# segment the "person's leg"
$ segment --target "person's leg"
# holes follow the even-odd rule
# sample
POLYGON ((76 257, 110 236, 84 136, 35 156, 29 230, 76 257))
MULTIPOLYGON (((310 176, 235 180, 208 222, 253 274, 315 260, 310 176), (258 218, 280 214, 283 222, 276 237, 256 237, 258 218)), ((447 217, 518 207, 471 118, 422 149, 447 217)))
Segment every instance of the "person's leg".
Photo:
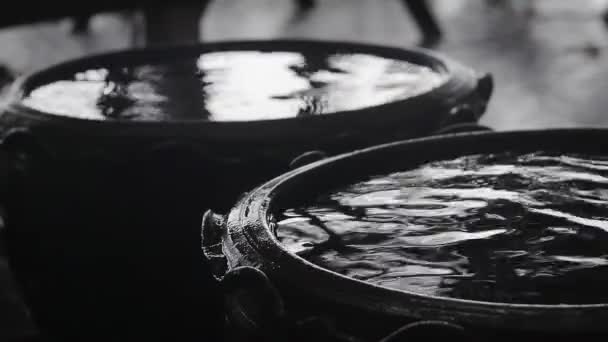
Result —
POLYGON ((300 10, 308 10, 313 9, 316 3, 315 0, 296 0, 298 6, 300 10))
POLYGON ((200 0, 200 1, 185 5, 175 5, 148 7, 143 10, 145 21, 145 37, 146 45, 170 44, 193 43, 198 42, 200 38, 199 36, 200 22, 202 15, 210 0, 200 0))
POLYGON ((440 40, 442 32, 426 0, 403 0, 403 3, 411 13, 418 26, 422 30, 423 38, 421 45, 426 46, 431 46, 436 44, 440 40))

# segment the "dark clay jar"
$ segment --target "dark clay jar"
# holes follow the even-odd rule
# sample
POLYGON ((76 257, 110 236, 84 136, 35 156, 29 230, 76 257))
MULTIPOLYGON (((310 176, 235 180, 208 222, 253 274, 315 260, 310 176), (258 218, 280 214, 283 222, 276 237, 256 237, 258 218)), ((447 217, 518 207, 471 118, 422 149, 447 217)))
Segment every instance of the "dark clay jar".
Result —
MULTIPOLYGON (((552 188, 558 193, 581 196, 587 191, 582 188, 590 184, 603 184, 605 168, 601 143, 608 137, 608 131, 600 129, 556 129, 541 131, 494 132, 473 132, 442 135, 382 145, 318 161, 284 174, 250 192, 224 216, 208 212, 203 219, 203 251, 209 260, 229 304, 228 319, 237 330, 268 337, 274 322, 283 322, 285 336, 299 336, 315 330, 318 336, 350 336, 362 341, 378 341, 390 334, 394 341, 420 334, 457 337, 466 335, 484 340, 501 336, 506 338, 540 336, 606 336, 606 326, 601 323, 608 318, 608 306, 601 291, 604 272, 602 256, 604 230, 599 197, 585 197, 585 205, 598 204, 593 208, 571 207, 583 203, 550 196, 535 192, 543 202, 529 204, 546 209, 520 207, 529 212, 504 211, 505 219, 523 215, 529 219, 508 227, 497 224, 495 228, 523 232, 531 238, 524 241, 519 235, 512 235, 513 246, 506 240, 494 240, 487 248, 527 248, 517 241, 529 242, 542 229, 565 233, 569 224, 579 237, 554 234, 554 244, 546 238, 532 248, 547 248, 545 255, 576 253, 574 257, 560 257, 553 266, 555 282, 548 282, 547 271, 534 264, 528 271, 540 270, 535 289, 538 293, 519 292, 523 287, 511 288, 515 296, 508 301, 501 290, 482 298, 482 293, 450 295, 424 293, 412 286, 399 287, 370 282, 319 264, 305 254, 296 254, 293 248, 284 245, 280 221, 284 219, 286 209, 311 207, 329 193, 344 195, 351 185, 383 179, 372 177, 410 170, 433 162, 459 160, 468 155, 502 156, 506 153, 522 156, 535 165, 527 171, 547 173, 543 163, 559 163, 554 179, 537 178, 536 189, 542 189, 563 176, 565 188, 552 188), (585 162, 570 156, 593 156, 593 162, 585 162), (579 263, 579 267, 564 267, 564 262, 579 263), (571 239, 569 246, 558 244, 563 238, 571 239), (539 213, 545 216, 549 220, 538 220, 539 213), (580 170, 578 174, 565 167, 580 170), (557 212, 558 208, 572 213, 557 212), (588 288, 584 294, 576 292, 588 288), (581 282, 577 288, 575 279, 581 282)), ((324 209, 324 224, 343 231, 342 237, 356 239, 347 229, 357 229, 363 235, 364 225, 358 226, 352 222, 354 208, 341 207, 342 212, 351 217, 350 226, 331 225, 333 212, 324 209)), ((466 215, 450 216, 454 231, 462 232, 463 222, 471 213, 469 208, 466 215)), ((413 222, 415 203, 403 202, 401 209, 411 212, 408 222, 413 222)), ((521 184, 504 182, 494 188, 507 190, 521 184)), ((338 250, 337 257, 326 261, 348 260, 347 252, 338 250)), ((413 234, 410 240, 403 239, 403 248, 407 247, 421 235, 413 234)), ((360 250, 371 247, 360 241, 349 246, 360 250)), ((369 223, 376 235, 370 238, 379 241, 380 230, 369 223)), ((461 253, 472 261, 477 257, 462 249, 461 253)), ((459 184, 455 181, 444 189, 457 189, 459 184)), ((499 174, 491 165, 483 172, 499 174)), ((427 204, 424 210, 444 209, 427 204)), ((472 191, 483 191, 483 185, 475 185, 472 191)), ((510 179, 519 174, 502 171, 510 179)), ((593 186, 588 191, 602 191, 603 187, 593 186)), ((495 278, 497 284, 507 284, 505 279, 495 278)), ((381 206, 367 203, 368 208, 376 209, 381 206)), ((387 203, 381 207, 389 211, 393 207, 387 203)), ((485 198, 481 192, 471 198, 485 198)), ((443 224, 438 216, 433 224, 443 224)), ((435 177, 430 182, 440 182, 440 177, 435 177)), ((468 165, 475 171, 477 165, 468 165)), ((453 246, 452 242, 440 248, 453 246)))
MULTIPOLYGON (((56 164, 85 161, 102 167, 109 163, 134 167, 144 160, 157 161, 156 167, 148 167, 136 177, 164 170, 176 188, 192 187, 187 170, 195 167, 209 177, 204 178, 206 205, 227 208, 239 194, 267 179, 286 171, 291 161, 303 153, 318 150, 330 155, 381 143, 430 134, 446 125, 476 122, 484 112, 492 91, 492 77, 479 75, 459 63, 425 50, 403 49, 348 43, 304 41, 249 41, 202 44, 194 46, 122 51, 74 60, 23 77, 15 84, 9 104, 0 117, 0 134, 10 140, 29 140, 14 145, 36 147, 56 164), (178 154, 182 158, 179 163, 164 160, 178 154), (222 190, 214 192, 213 185, 222 190)), ((124 169, 112 169, 106 179, 123 177, 124 169)))
POLYGON ((155 336, 203 336, 221 325, 217 317, 208 320, 204 317, 222 306, 200 250, 200 218, 205 209, 227 210, 241 194, 264 181, 287 171, 294 158, 304 155, 296 164, 318 154, 331 155, 386 142, 429 134, 447 125, 476 122, 485 110, 492 91, 492 79, 447 58, 422 50, 411 50, 350 43, 302 41, 249 41, 213 43, 190 46, 122 51, 74 60, 25 76, 15 84, 8 106, 0 117, 0 132, 14 190, 8 210, 12 263, 41 329, 66 337, 105 338, 122 330, 128 337, 155 336), (432 77, 423 92, 412 88, 412 80, 425 75, 432 77), (371 77, 364 65, 374 66, 371 77), (239 67, 230 69, 233 58, 239 67), (277 87, 272 82, 291 85, 277 87), (400 92, 399 84, 409 85, 400 92))

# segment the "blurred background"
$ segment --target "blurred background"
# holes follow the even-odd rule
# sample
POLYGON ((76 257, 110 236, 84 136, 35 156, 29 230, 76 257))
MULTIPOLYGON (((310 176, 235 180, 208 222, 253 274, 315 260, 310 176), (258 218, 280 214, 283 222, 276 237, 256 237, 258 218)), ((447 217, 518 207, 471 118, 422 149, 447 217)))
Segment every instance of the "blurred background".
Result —
MULTIPOLYGON (((495 78, 496 88, 487 113, 481 122, 497 130, 608 125, 608 117, 605 111, 608 99, 604 92, 608 85, 608 31, 604 19, 608 4, 607 0, 448 0, 427 1, 442 32, 441 38, 433 48, 478 70, 491 72, 495 78)), ((158 19, 148 12, 148 20, 159 24, 145 29, 143 11, 138 9, 95 14, 87 21, 64 18, 32 24, 4 26, 0 30, 0 63, 5 69, 0 77, 5 79, 72 58, 94 53, 150 44, 150 36, 167 33, 161 43, 176 43, 196 40, 207 41, 243 39, 302 38, 366 42, 401 47, 413 46, 421 40, 421 32, 412 14, 401 0, 320 0, 314 1, 256 0, 222 0, 180 10, 158 19), (165 19, 173 14, 176 25, 165 19)))

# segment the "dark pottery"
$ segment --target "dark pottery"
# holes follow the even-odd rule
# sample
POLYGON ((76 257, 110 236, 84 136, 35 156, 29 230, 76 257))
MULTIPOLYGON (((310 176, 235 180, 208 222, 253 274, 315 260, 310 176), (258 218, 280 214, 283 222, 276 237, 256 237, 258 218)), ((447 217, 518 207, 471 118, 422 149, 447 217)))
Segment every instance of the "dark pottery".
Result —
MULTIPOLYGON (((235 196, 274 176, 286 171, 290 161, 302 153, 313 150, 321 150, 332 155, 382 143, 427 135, 446 125, 475 122, 483 115, 493 89, 493 81, 489 74, 479 75, 472 70, 446 57, 421 49, 403 49, 351 43, 308 41, 251 41, 208 43, 190 46, 129 50, 72 60, 20 78, 13 86, 8 107, 0 117, 0 137, 9 136, 14 129, 25 129, 59 161, 85 160, 103 165, 109 161, 133 164, 134 157, 146 152, 152 159, 157 154, 160 168, 164 163, 163 154, 180 153, 197 157, 191 163, 204 164, 206 169, 221 170, 209 184, 219 182, 222 195, 205 204, 226 209, 234 202, 235 196), (220 122, 201 120, 150 122, 118 120, 112 121, 87 120, 42 112, 23 105, 21 101, 32 89, 56 80, 70 78, 75 72, 107 66, 130 66, 147 63, 169 61, 182 56, 195 56, 204 52, 233 51, 239 50, 272 51, 289 51, 307 53, 366 53, 427 66, 444 75, 445 79, 442 85, 428 92, 402 100, 356 110, 320 115, 271 120, 220 122)), ((167 171, 179 176, 176 166, 167 171)))
MULTIPOLYGON (((363 341, 377 341, 406 324, 421 321, 436 321, 428 331, 457 336, 459 329, 438 329, 454 325, 484 338, 523 336, 599 334, 608 333, 608 302, 589 305, 534 305, 485 302, 435 297, 381 287, 347 277, 319 267, 289 252, 280 245, 273 232, 276 224, 273 220, 274 214, 302 203, 329 189, 359 181, 370 175, 388 173, 413 167, 422 163, 480 153, 551 151, 593 154, 604 154, 603 143, 608 137, 608 129, 556 129, 541 131, 486 132, 455 133, 392 143, 366 149, 315 162, 280 176, 256 189, 243 198, 224 217, 208 211, 204 218, 202 232, 204 253, 211 262, 217 279, 223 284, 226 278, 230 279, 224 290, 231 305, 238 305, 244 312, 255 311, 255 305, 247 301, 234 301, 237 287, 253 291, 248 282, 235 280, 244 269, 255 268, 272 284, 288 313, 292 329, 297 332, 297 322, 320 317, 331 318, 335 330, 363 341)), ((257 326, 262 329, 268 316, 249 316, 260 321, 257 326)), ((407 336, 405 332, 396 331, 396 335, 407 336)), ((234 326, 242 326, 237 319, 234 326)))
POLYGON ((330 155, 385 142, 428 134, 445 125, 476 121, 483 113, 492 91, 492 78, 488 75, 480 76, 462 65, 424 50, 408 50, 350 43, 297 41, 247 41, 122 51, 74 60, 22 77, 13 87, 9 104, 0 117, 0 135, 13 169, 9 229, 10 258, 23 290, 42 331, 64 339, 159 338, 207 337, 221 326, 221 317, 207 315, 220 311, 221 299, 200 250, 199 217, 205 209, 227 210, 243 192, 268 179, 287 171, 292 160, 303 153, 318 150, 330 155), (205 52, 243 49, 275 51, 351 51, 376 54, 423 64, 449 75, 443 85, 427 93, 401 101, 355 111, 290 119, 242 122, 176 121, 148 122, 87 120, 36 111, 21 104, 21 99, 33 88, 59 79, 68 78, 78 71, 106 66, 141 64, 205 52))

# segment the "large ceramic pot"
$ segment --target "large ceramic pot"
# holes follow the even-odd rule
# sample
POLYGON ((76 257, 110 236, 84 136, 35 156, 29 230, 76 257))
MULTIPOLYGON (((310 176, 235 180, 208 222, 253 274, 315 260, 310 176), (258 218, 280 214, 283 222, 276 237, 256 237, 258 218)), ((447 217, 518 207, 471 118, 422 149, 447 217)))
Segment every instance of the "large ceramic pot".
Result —
POLYGON ((295 157, 297 164, 320 153, 331 155, 385 142, 428 134, 447 125, 476 122, 483 113, 492 91, 492 79, 447 58, 428 51, 335 42, 288 41, 249 41, 239 42, 207 43, 193 46, 129 50, 72 60, 23 77, 14 85, 8 105, 0 116, 0 134, 3 138, 3 148, 13 171, 10 182, 15 188, 9 209, 11 261, 41 328, 78 339, 89 331, 96 331, 100 339, 124 330, 130 338, 145 331, 151 336, 203 335, 218 325, 214 320, 201 324, 207 312, 217 312, 219 297, 214 295, 216 287, 199 252, 199 226, 201 213, 207 208, 226 211, 241 194, 268 179, 287 171, 295 157), (431 90, 406 99, 358 109, 327 114, 248 121, 215 121, 197 118, 189 109, 200 104, 200 89, 189 86, 186 94, 179 94, 179 85, 165 89, 170 96, 184 96, 188 101, 179 104, 183 115, 165 120, 133 120, 117 118, 83 118, 81 114, 63 115, 27 104, 25 100, 37 89, 57 81, 73 79, 75 74, 94 69, 121 70, 148 64, 169 64, 177 60, 191 63, 192 74, 196 71, 196 59, 207 53, 232 51, 287 52, 311 57, 328 53, 369 54, 425 66, 442 76, 442 83, 431 90))
MULTIPOLYGON (((118 161, 133 165, 138 156, 147 153, 158 156, 157 168, 170 169, 176 178, 181 176, 175 165, 166 166, 163 157, 177 153, 197 156, 189 161, 215 178, 206 185, 220 182, 222 196, 215 195, 209 205, 215 207, 233 203, 234 195, 286 170, 290 161, 302 153, 313 150, 321 150, 330 155, 376 144, 427 135, 445 125, 466 122, 476 122, 484 112, 492 91, 492 77, 487 74, 480 74, 448 58, 426 50, 404 49, 349 43, 305 41, 248 41, 236 42, 208 43, 194 46, 132 50, 87 57, 66 62, 23 77, 14 85, 9 104, 0 117, 0 134, 10 139, 10 135, 27 135, 60 162, 67 160, 85 160, 98 166, 110 160, 114 163, 118 161), (86 117, 82 112, 71 115, 57 115, 52 110, 24 104, 24 100, 39 87, 58 81, 73 79, 75 74, 98 69, 116 70, 150 64, 162 65, 178 61, 189 61, 193 73, 197 72, 197 57, 211 53, 241 51, 292 53, 297 56, 305 56, 305 61, 314 69, 325 61, 314 60, 318 56, 360 54, 406 62, 430 68, 441 77, 440 83, 429 90, 413 96, 349 110, 339 110, 326 115, 278 115, 276 119, 248 119, 247 115, 235 120, 217 121, 202 118, 199 107, 189 110, 188 106, 205 106, 206 98, 194 99, 201 96, 203 85, 173 89, 163 89, 168 97, 182 95, 170 92, 186 92, 180 114, 168 119, 136 120, 86 117), (221 172, 208 172, 221 168, 221 172), (241 172, 242 168, 248 168, 247 172, 241 172)), ((273 75, 268 75, 268 82, 273 82, 273 75)), ((188 164, 181 159, 181 168, 188 164)), ((193 81, 184 77, 181 81, 193 81)), ((206 192, 212 191, 207 185, 206 192)))
POLYGON ((318 161, 301 167, 274 179, 252 191, 223 216, 209 211, 203 221, 203 252, 211 262, 216 276, 225 291, 228 316, 235 326, 249 334, 256 332, 263 336, 271 336, 270 331, 276 331, 277 322, 281 322, 295 336, 307 336, 301 322, 324 321, 332 322, 331 329, 324 325, 324 331, 332 336, 350 336, 362 341, 376 341, 403 326, 397 334, 402 338, 425 329, 427 333, 459 335, 466 331, 486 339, 498 336, 549 334, 559 335, 602 334, 607 333, 608 303, 576 304, 519 304, 449 298, 393 289, 364 282, 318 266, 287 250, 276 237, 277 223, 275 219, 283 210, 303 204, 332 189, 367 179, 371 176, 411 169, 428 162, 456 158, 464 155, 497 153, 509 151, 527 153, 539 151, 593 155, 606 155, 601 143, 608 138, 608 129, 557 129, 543 131, 477 132, 449 134, 386 144, 318 161))

